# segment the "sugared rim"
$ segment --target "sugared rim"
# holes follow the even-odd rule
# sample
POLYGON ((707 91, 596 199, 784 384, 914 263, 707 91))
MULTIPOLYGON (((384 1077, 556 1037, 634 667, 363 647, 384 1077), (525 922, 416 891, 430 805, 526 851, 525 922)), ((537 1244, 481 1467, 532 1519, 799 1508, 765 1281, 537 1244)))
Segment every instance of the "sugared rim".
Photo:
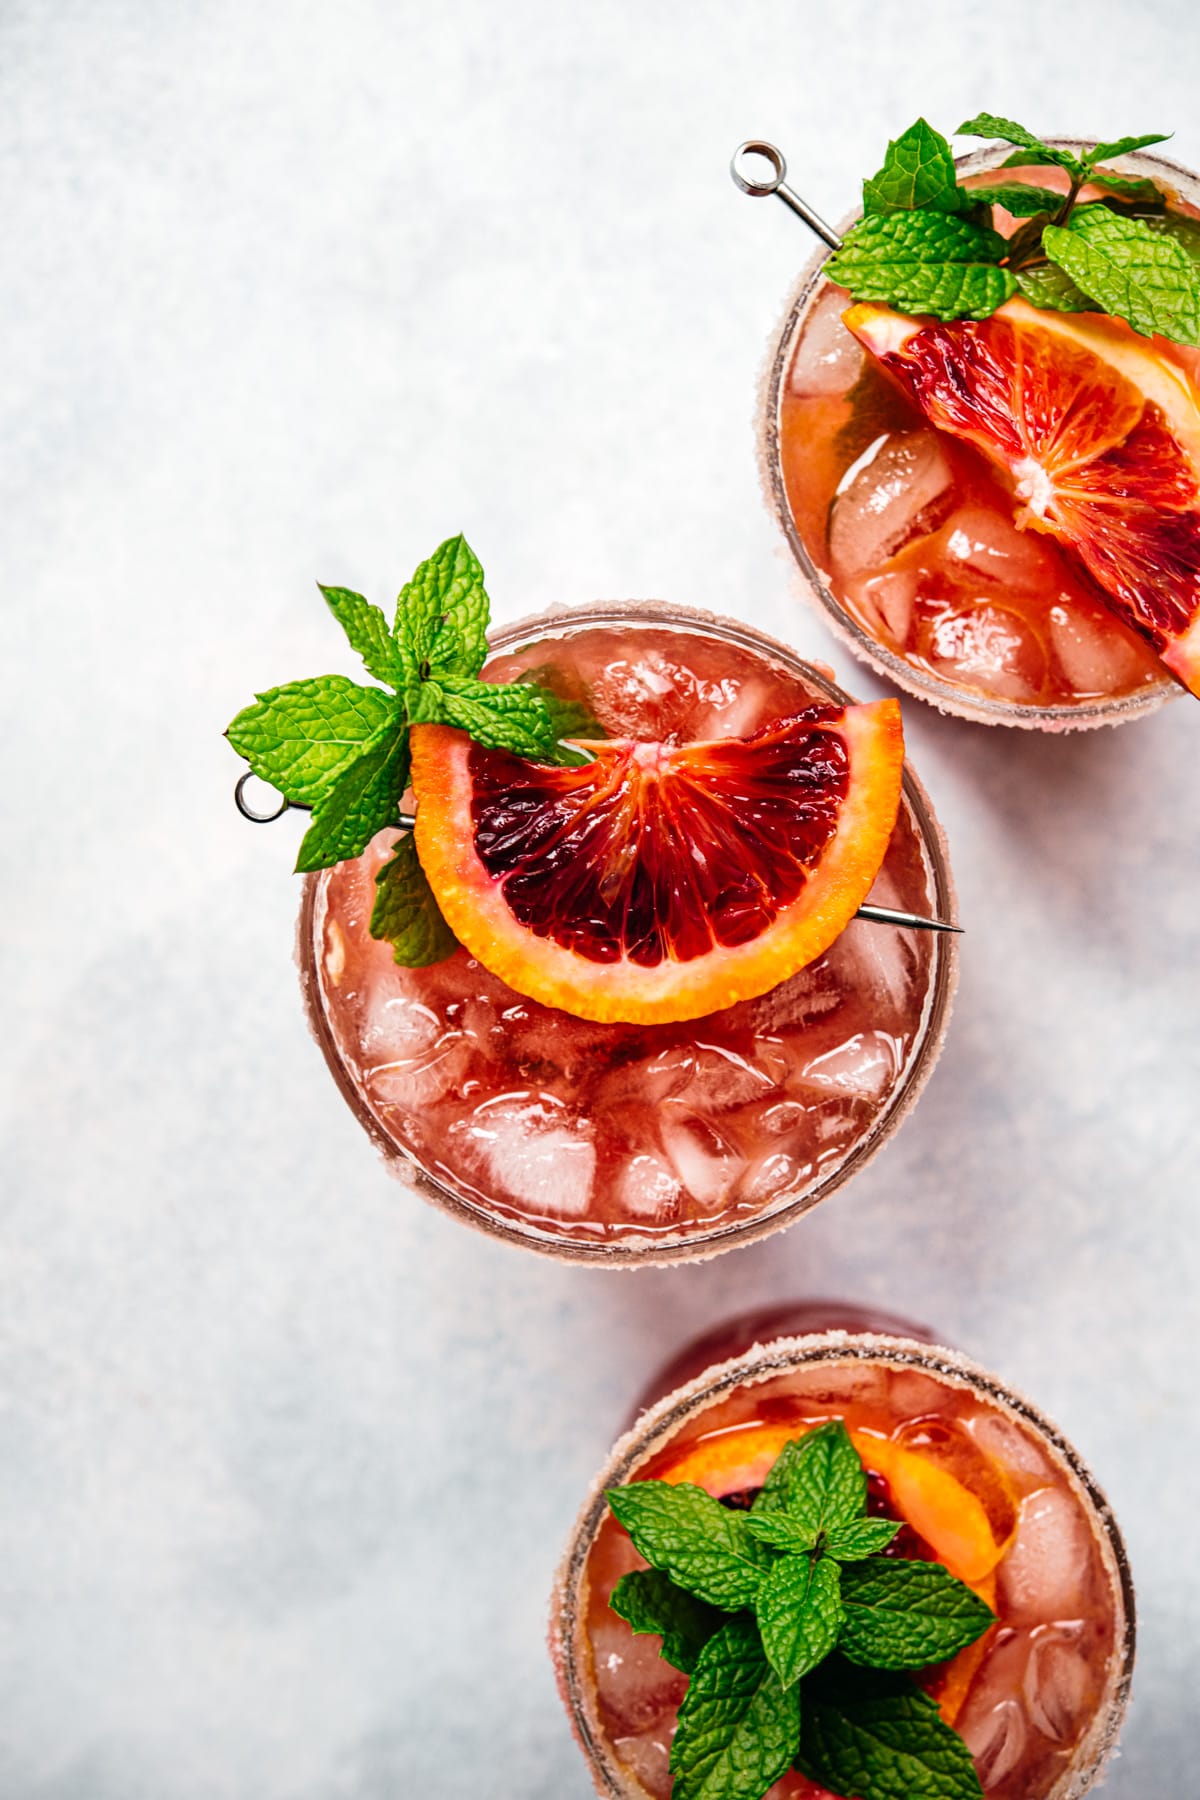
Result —
POLYGON ((1092 1722, 1076 1750, 1072 1763, 1043 1800, 1077 1800, 1096 1784, 1114 1750, 1128 1705, 1136 1645, 1135 1595, 1126 1549, 1111 1507, 1092 1474, 1056 1425, 1024 1398, 966 1356, 945 1347, 880 1334, 832 1332, 775 1339, 719 1364, 659 1400, 617 1441, 583 1503, 555 1577, 549 1624, 549 1643, 559 1688, 575 1735, 589 1763, 597 1793, 613 1800, 652 1800, 645 1788, 617 1763, 598 1715, 586 1639, 586 1562, 607 1510, 605 1490, 629 1481, 687 1425, 734 1388, 755 1385, 804 1366, 824 1362, 875 1361, 894 1368, 913 1367, 983 1398, 1001 1413, 1032 1427, 1057 1462, 1069 1488, 1083 1501, 1091 1516, 1117 1614, 1112 1665, 1092 1722))
MULTIPOLYGON (((915 667, 870 636, 837 599, 804 544, 791 513, 783 477, 780 437, 781 398, 798 336, 824 284, 823 268, 832 251, 824 245, 806 266, 788 302, 782 325, 772 339, 760 381, 756 425, 759 472, 764 495, 799 568, 805 596, 820 608, 836 637, 876 672, 944 712, 976 722, 1057 731, 1092 729, 1144 717, 1183 692, 1168 674, 1141 693, 1073 705, 1039 706, 974 695, 915 667)), ((1140 152, 1116 159, 1116 164, 1159 176, 1192 204, 1200 206, 1200 177, 1166 158, 1140 152)), ((967 176, 997 168, 1012 152, 1012 146, 992 146, 955 158, 956 169, 967 176)), ((1044 141, 1076 153, 1092 140, 1052 137, 1044 141)), ((836 229, 841 237, 863 216, 859 207, 839 221, 836 229)))
MULTIPOLYGON (((781 1195, 773 1205, 751 1218, 716 1225, 710 1230, 657 1241, 593 1242, 572 1240, 549 1230, 492 1213, 428 1172, 388 1134, 350 1077, 339 1054, 324 1008, 315 945, 323 919, 324 882, 319 874, 305 878, 295 949, 306 1018, 344 1099, 380 1153, 389 1172, 455 1219, 494 1236, 564 1261, 606 1268, 653 1266, 703 1260, 786 1228, 869 1163, 911 1110, 940 1056, 958 976, 957 938, 949 934, 932 934, 930 979, 919 1034, 907 1066, 877 1118, 840 1164, 802 1192, 781 1195)), ((726 639, 783 663, 842 705, 853 702, 822 670, 804 661, 789 647, 746 624, 697 609, 651 600, 557 606, 496 630, 488 636, 492 652, 520 647, 534 632, 571 630, 637 621, 726 639)), ((955 897, 944 836, 926 792, 906 761, 902 796, 926 855, 936 916, 953 919, 955 897)))

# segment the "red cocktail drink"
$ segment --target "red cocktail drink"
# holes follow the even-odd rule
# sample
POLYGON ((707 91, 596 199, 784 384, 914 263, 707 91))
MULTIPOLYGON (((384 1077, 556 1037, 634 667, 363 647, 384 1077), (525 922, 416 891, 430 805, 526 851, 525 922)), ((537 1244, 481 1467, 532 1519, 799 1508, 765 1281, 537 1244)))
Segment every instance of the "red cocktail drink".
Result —
MULTIPOLYGON (((605 1490, 643 1481, 695 1484, 738 1512, 750 1508, 782 1446, 832 1418, 843 1421, 868 1476, 868 1511, 904 1521, 887 1555, 940 1563, 991 1607, 996 1622, 964 1650, 916 1677, 970 1751, 982 1791, 993 1800, 1064 1800, 1092 1787, 1113 1747, 1126 1706, 1134 1649, 1133 1594, 1121 1539, 1102 1495, 1069 1443, 1028 1403, 964 1357, 912 1337, 830 1331, 772 1339, 710 1366, 654 1403, 617 1444, 585 1503, 560 1570, 550 1632, 560 1687, 599 1794, 630 1800, 666 1800, 673 1787, 667 1760, 689 1678, 660 1657, 658 1637, 636 1634, 608 1605, 617 1580, 645 1564, 605 1503, 605 1490)), ((794 1768, 770 1789, 770 1800, 824 1800, 826 1790, 794 1768)), ((754 1321, 743 1321, 731 1341, 744 1340, 754 1321)))
MULTIPOLYGON (((1012 483, 970 443, 930 424, 912 398, 864 349, 842 322, 850 296, 823 275, 824 254, 806 272, 772 354, 760 416, 760 450, 767 494, 811 591, 839 636, 882 673, 945 710, 981 721, 1060 729, 1115 723, 1144 714, 1179 690, 1153 649, 1115 615, 1075 554, 1042 529, 1030 529, 1030 512, 1012 483)), ((1057 168, 1000 168, 1013 152, 991 149, 958 160, 964 185, 982 194, 999 182, 1066 191, 1067 175, 1057 168)), ((1155 155, 1124 158, 1121 170, 1153 178, 1181 216, 1196 217, 1200 189, 1194 176, 1155 155)), ((1153 350, 1196 382, 1197 352, 1155 336, 1153 350)), ((1022 222, 997 205, 994 227, 1009 236, 1022 222)), ((1115 338, 1146 343, 1118 320, 1104 321, 1115 338)), ((1100 194, 1084 188, 1084 203, 1100 194)))
MULTIPOLYGON (((954 951, 948 938, 854 921, 822 956, 770 992, 701 1019, 661 1025, 599 1024, 515 993, 462 948, 432 968, 400 968, 368 929, 376 875, 394 835, 384 832, 364 856, 308 880, 298 946, 312 1026, 344 1093, 396 1172, 458 1218, 556 1256, 610 1264, 674 1260, 710 1253, 776 1228, 824 1196, 871 1156, 913 1101, 938 1053, 954 981, 954 951)), ((503 682, 532 671, 590 707, 609 735, 671 744, 742 737, 815 701, 845 701, 826 676, 747 627, 664 606, 609 605, 547 615, 498 633, 485 675, 503 682)), ((949 917, 952 898, 940 834, 919 784, 906 774, 900 815, 871 897, 881 904, 949 917)))

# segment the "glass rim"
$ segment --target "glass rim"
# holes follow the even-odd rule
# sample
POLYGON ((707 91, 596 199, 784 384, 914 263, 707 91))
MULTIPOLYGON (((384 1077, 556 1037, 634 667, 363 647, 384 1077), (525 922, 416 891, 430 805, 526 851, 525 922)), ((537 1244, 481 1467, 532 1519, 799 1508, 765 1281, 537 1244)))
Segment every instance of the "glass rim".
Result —
MULTIPOLYGON (((958 977, 958 940, 954 934, 931 933, 931 969, 918 1034, 904 1071, 872 1124, 831 1171, 797 1191, 784 1192, 759 1213, 665 1240, 592 1241, 576 1239, 490 1211, 430 1173, 388 1133, 348 1074, 326 1015, 315 947, 317 931, 322 923, 323 877, 321 873, 305 876, 294 944, 306 1020, 344 1099, 378 1151, 390 1173, 443 1212, 494 1237, 562 1261, 608 1269, 660 1266, 704 1260, 787 1228, 866 1166, 910 1113, 941 1054, 958 977)), ((629 600, 557 605, 489 632, 489 654, 519 647, 533 631, 578 629, 637 620, 732 642, 784 663, 841 705, 854 703, 824 669, 806 661, 789 646, 742 621, 662 600, 629 600)), ((955 894, 944 835, 927 793, 905 757, 902 795, 926 858, 937 917, 952 918, 955 894)))
MULTIPOLYGON (((782 470, 780 407, 790 363, 809 312, 822 290, 824 265, 834 252, 823 244, 805 266, 787 302, 782 323, 771 338, 759 388, 756 429, 760 482, 768 505, 803 578, 807 599, 818 606, 835 637, 879 674, 943 712, 975 722, 1029 729, 1083 730, 1115 725, 1149 715, 1184 691, 1167 673, 1142 692, 1072 705, 1036 705, 972 693, 920 669, 870 635, 837 598, 807 550, 790 510, 782 470)), ((1114 159, 1114 163, 1160 173, 1172 186, 1182 181, 1181 197, 1200 208, 1200 175, 1166 158, 1142 151, 1114 159)), ((992 171, 1008 159, 1014 147, 992 145, 955 157, 955 169, 967 176, 992 171)), ((1076 152, 1094 140, 1054 136, 1043 140, 1054 147, 1076 152)), ((863 217, 859 206, 840 219, 835 230, 842 237, 863 217)))
POLYGON ((968 1356, 944 1346, 886 1334, 831 1331, 772 1339, 711 1367, 654 1403, 619 1437, 588 1490, 556 1572, 551 1599, 549 1642, 558 1685, 576 1739, 587 1758, 598 1793, 616 1800, 650 1800, 646 1790, 618 1764, 595 1706, 595 1684, 586 1663, 587 1624, 582 1592, 588 1558, 607 1512, 606 1490, 631 1479, 688 1424, 737 1387, 755 1385, 811 1364, 861 1361, 921 1370, 952 1385, 965 1388, 1032 1429, 1060 1465, 1070 1488, 1085 1503, 1117 1613, 1111 1668, 1091 1721, 1066 1768, 1042 1800, 1077 1800, 1098 1782, 1115 1749, 1129 1704, 1137 1636, 1135 1594, 1127 1550, 1110 1504, 1085 1462, 1057 1425, 1028 1400, 968 1356))

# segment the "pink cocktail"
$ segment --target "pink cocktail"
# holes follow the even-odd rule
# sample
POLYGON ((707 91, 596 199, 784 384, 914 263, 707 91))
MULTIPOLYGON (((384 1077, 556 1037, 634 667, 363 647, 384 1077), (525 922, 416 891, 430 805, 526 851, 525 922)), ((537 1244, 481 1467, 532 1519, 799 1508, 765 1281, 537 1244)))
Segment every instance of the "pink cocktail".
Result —
MULTIPOLYGON (((938 1054, 954 983, 954 944, 941 936, 854 921, 823 955, 771 992, 702 1019, 668 1025, 597 1024, 539 1004, 510 989, 462 949, 430 969, 401 969, 368 930, 376 874, 394 837, 384 832, 363 857, 308 880, 298 950, 311 1024, 343 1092, 393 1169, 426 1197, 482 1229, 563 1257, 617 1264, 702 1256, 773 1230, 822 1198, 868 1160, 911 1106, 938 1054)), ((557 690, 585 701, 609 735, 672 743, 743 736, 816 700, 846 700, 823 673, 747 627, 677 608, 614 604, 546 615, 499 632, 486 673, 495 680, 550 670, 557 690)), ((871 899, 885 905, 949 918, 953 899, 940 833, 920 786, 907 772, 900 815, 871 899)))
MULTIPOLYGON (((805 273, 773 350, 760 411, 760 455, 766 492, 813 596, 839 637, 883 674, 947 711, 977 720, 1062 730, 1117 722, 1143 715, 1179 690, 1150 647, 1111 612, 1073 555, 1045 533, 1018 527, 1019 501, 977 449, 929 425, 914 402, 869 358, 841 321, 850 296, 823 275, 824 252, 805 273)), ((982 190, 997 180, 1066 189, 1062 170, 1000 168, 1010 151, 992 148, 958 160, 964 183, 982 190)), ((1200 187, 1194 174, 1144 152, 1124 159, 1123 169, 1154 178, 1185 215, 1196 216, 1200 187)), ((1159 352, 1196 377, 1198 353, 1156 338, 1159 352)), ((996 228, 1007 235, 1017 222, 997 207, 996 228)))
MULTIPOLYGON (((1127 1702, 1134 1650, 1133 1592, 1121 1538, 1103 1496, 1074 1450, 1035 1408, 967 1359, 919 1338, 888 1314, 872 1321, 886 1333, 865 1331, 862 1310, 813 1304, 735 1323, 715 1349, 723 1355, 653 1402, 615 1446, 582 1508, 558 1576, 551 1615, 551 1645, 562 1695, 599 1794, 626 1800, 667 1800, 673 1786, 667 1759, 688 1677, 660 1658, 658 1637, 635 1634, 608 1604, 617 1580, 644 1564, 605 1502, 605 1490, 645 1479, 695 1483, 736 1509, 748 1508, 783 1443, 827 1419, 843 1420, 868 1474, 870 1512, 905 1521, 888 1554, 940 1562, 986 1601, 997 1620, 975 1643, 919 1677, 946 1721, 966 1742, 987 1800, 1068 1800, 1093 1786, 1115 1744, 1127 1702), (807 1334, 766 1337, 789 1323, 807 1334), (841 1314, 851 1331, 828 1328, 841 1314)), ((826 1800, 826 1791, 794 1769, 771 1787, 769 1800, 826 1800)))

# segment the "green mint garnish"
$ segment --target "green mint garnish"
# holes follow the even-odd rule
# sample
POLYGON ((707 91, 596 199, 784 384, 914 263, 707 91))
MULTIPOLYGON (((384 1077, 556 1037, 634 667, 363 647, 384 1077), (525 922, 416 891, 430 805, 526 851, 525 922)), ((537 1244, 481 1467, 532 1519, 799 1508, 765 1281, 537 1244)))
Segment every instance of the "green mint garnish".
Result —
POLYGON ((842 1562, 856 1562, 879 1554, 890 1545, 903 1526, 898 1522, 882 1519, 864 1519, 853 1521, 828 1533, 824 1542, 825 1554, 842 1562))
POLYGON ((958 183, 949 142, 921 119, 889 145, 883 169, 864 183, 864 215, 825 266, 829 277, 847 288, 855 300, 882 302, 912 314, 928 314, 943 320, 986 318, 1017 292, 1034 306, 1057 311, 1105 311, 1125 319, 1144 336, 1158 333, 1184 343, 1200 344, 1200 262, 1190 241, 1172 227, 1191 223, 1167 212, 1167 198, 1150 178, 1126 176, 1103 166, 1112 159, 1166 139, 1155 132, 1103 142, 1080 155, 1046 143, 1015 121, 983 112, 959 127, 962 134, 998 139, 1015 147, 1003 167, 1051 166, 1067 172, 1068 192, 1010 182, 969 190, 958 183), (1023 222, 1007 241, 990 229, 991 209, 998 204, 1023 222), (1104 198, 1079 206, 1079 195, 1091 183, 1104 189, 1104 198))
POLYGON ((797 1685, 785 1686, 769 1665, 753 1621, 736 1616, 711 1638, 700 1653, 679 1713, 669 1764, 673 1777, 672 1800, 759 1800, 792 1764, 800 1734, 800 1691, 797 1685))
POLYGON ((618 1580, 610 1598, 610 1606, 636 1633, 661 1636, 661 1657, 684 1673, 691 1674, 701 1651, 710 1638, 725 1624, 725 1616, 716 1608, 678 1586, 662 1570, 651 1568, 631 1572, 618 1580))
POLYGON ((754 1603, 760 1581, 771 1559, 767 1550, 750 1534, 745 1517, 724 1507, 696 1485, 646 1481, 610 1491, 607 1497, 612 1511, 629 1534, 638 1552, 653 1566, 667 1573, 678 1585, 724 1611, 737 1611, 754 1603))
POLYGON ((919 1668, 949 1658, 981 1635, 994 1620, 989 1608, 974 1592, 938 1563, 874 1556, 843 1568, 841 1593, 844 1620, 838 1644, 843 1654, 854 1662, 891 1670, 919 1668))
POLYGON ((841 1571, 838 1562, 819 1554, 786 1554, 777 1559, 759 1587, 754 1606, 763 1648, 771 1665, 785 1686, 796 1683, 829 1655, 838 1642, 843 1617, 840 1595, 841 1571))
POLYGON ((1013 273, 998 266, 1006 249, 1005 240, 989 228, 935 209, 923 209, 880 216, 868 215, 850 231, 843 244, 826 265, 826 273, 859 300, 884 301, 906 312, 931 314, 942 319, 988 316, 1015 291, 1013 273))
POLYGON ((1047 226, 1042 237, 1047 257, 1106 311, 1127 320, 1134 330, 1144 335, 1161 334, 1182 343, 1200 344, 1200 274, 1182 244, 1172 237, 1152 229, 1144 220, 1120 216, 1100 202, 1076 208, 1065 227, 1047 226))
POLYGON ((337 674, 292 683, 257 695, 256 704, 239 713, 226 732, 233 747, 250 765, 254 773, 298 806, 315 806, 353 762, 386 734, 395 714, 392 697, 375 688, 364 687, 337 674))
POLYGON ((1015 217, 1030 218, 1043 211, 1053 216, 1063 203, 1063 195, 1054 191, 1020 183, 989 185, 979 191, 990 205, 1000 205, 1015 217))
POLYGON ((889 142, 883 167, 876 175, 863 183, 863 213, 881 215, 898 211, 931 208, 949 213, 969 212, 976 203, 974 197, 958 186, 952 151, 947 141, 921 118, 897 139, 889 142))
POLYGON ((759 1800, 792 1762, 834 1793, 863 1800, 980 1800, 981 1790, 963 1740, 941 1721, 936 1705, 901 1672, 941 1662, 981 1636, 995 1620, 976 1594, 939 1564, 880 1556, 900 1528, 900 1522, 867 1517, 867 1473, 843 1424, 832 1420, 785 1444, 748 1513, 723 1506, 695 1485, 648 1480, 609 1491, 609 1506, 651 1568, 623 1577, 609 1603, 637 1631, 661 1636, 663 1657, 692 1678, 679 1715, 670 1763, 676 1800, 759 1800))
POLYGON ((376 895, 369 927, 372 937, 392 943, 395 961, 403 967, 420 968, 443 961, 457 949, 457 941, 440 912, 419 859, 411 833, 398 840, 392 855, 376 874, 376 895))
POLYGON ((813 1429, 786 1445, 772 1468, 755 1503, 755 1512, 782 1511, 811 1533, 814 1544, 820 1534, 848 1524, 866 1514, 867 1480, 861 1461, 841 1421, 831 1421, 813 1429))
POLYGON ((1051 263, 1047 262, 1019 271, 1016 277, 1018 292, 1033 305, 1044 310, 1067 312, 1097 311, 1096 302, 1079 288, 1064 271, 1051 263))
POLYGON ((866 1800, 979 1800, 982 1792, 971 1756, 961 1737, 941 1719, 936 1703, 906 1678, 854 1667, 834 1656, 803 1685, 800 1746, 796 1767, 832 1793, 866 1800))
MULTIPOLYGON (((378 607, 350 589, 323 585, 320 591, 370 675, 390 691, 332 674, 271 689, 238 714, 226 732, 235 750, 293 806, 312 809, 312 823, 300 846, 296 869, 312 872, 362 854, 379 830, 400 828, 400 803, 409 779, 408 727, 419 722, 460 727, 483 746, 546 762, 573 763, 589 760, 562 739, 600 739, 605 732, 583 706, 550 693, 531 676, 503 686, 478 679, 486 654, 490 606, 480 564, 462 535, 447 540, 418 569, 400 594, 392 627, 378 607)), ((370 927, 373 936, 391 941, 398 964, 422 967, 451 955, 457 945, 437 906, 410 839, 404 838, 377 878, 378 892, 370 927)))

